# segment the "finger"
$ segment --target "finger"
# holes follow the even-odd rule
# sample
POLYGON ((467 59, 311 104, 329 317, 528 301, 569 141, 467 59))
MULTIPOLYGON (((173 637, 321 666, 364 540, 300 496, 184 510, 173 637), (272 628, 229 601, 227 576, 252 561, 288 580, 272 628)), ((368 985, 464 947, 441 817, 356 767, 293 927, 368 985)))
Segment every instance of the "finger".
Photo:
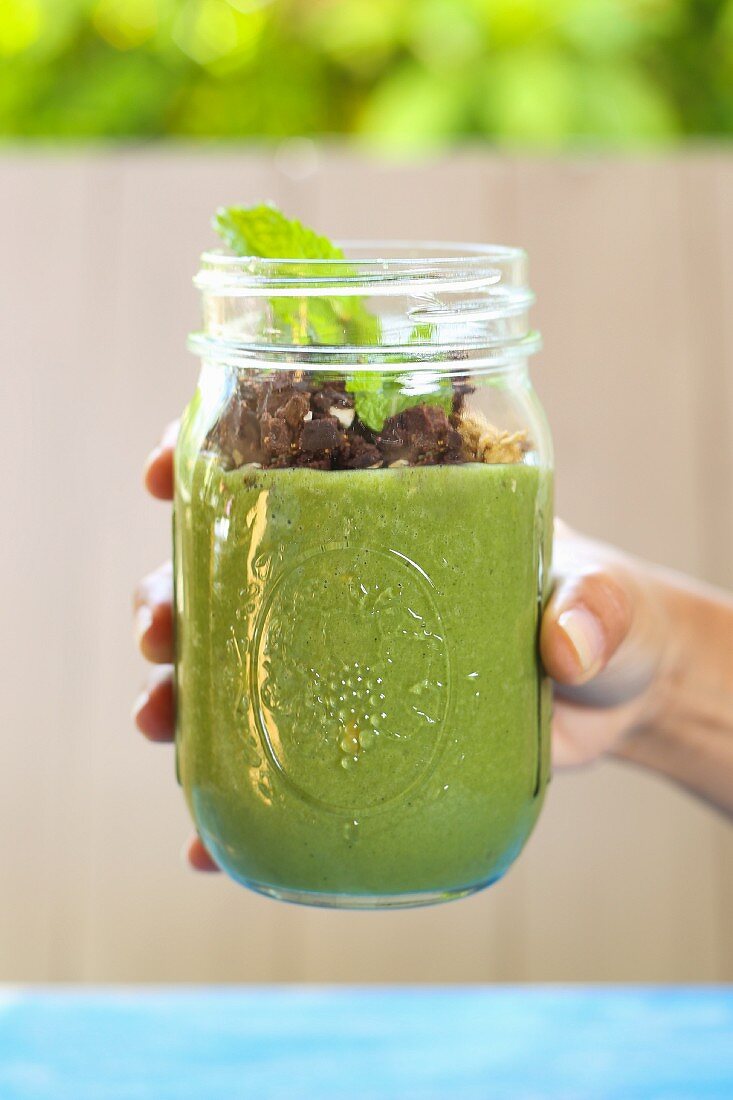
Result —
POLYGON ((199 871, 208 872, 218 872, 219 868, 207 851, 198 835, 190 839, 185 847, 184 852, 185 857, 193 868, 199 871))
POLYGON ((144 657, 154 663, 171 663, 173 658, 172 566, 168 561, 152 573, 147 575, 138 585, 135 591, 133 603, 134 611, 134 627, 138 645, 144 657))
POLYGON ((557 692, 554 699, 552 729, 552 757, 553 769, 558 770, 584 766, 607 754, 633 722, 639 706, 635 700, 621 702, 610 710, 602 706, 586 705, 582 702, 568 699, 566 695, 557 692))
POLYGON ((547 606, 541 626, 540 645, 543 663, 549 675, 561 684, 578 685, 588 682, 603 669, 629 633, 632 619, 632 599, 622 580, 606 570, 588 570, 560 580, 547 606))
POLYGON ((137 728, 151 741, 162 742, 171 742, 175 734, 175 709, 173 669, 169 666, 154 670, 145 689, 141 693, 134 705, 132 715, 137 728))
POLYGON ((176 420, 169 424, 164 431, 160 444, 151 452, 146 461, 144 472, 144 484, 148 491, 157 499, 172 500, 174 485, 173 458, 180 422, 176 420))

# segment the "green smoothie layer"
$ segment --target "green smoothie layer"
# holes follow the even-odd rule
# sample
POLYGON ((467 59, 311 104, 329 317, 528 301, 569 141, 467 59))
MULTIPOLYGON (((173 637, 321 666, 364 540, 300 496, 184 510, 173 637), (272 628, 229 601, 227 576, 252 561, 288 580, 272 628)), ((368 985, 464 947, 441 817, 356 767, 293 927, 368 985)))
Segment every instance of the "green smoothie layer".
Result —
POLYGON ((233 876, 255 887, 312 893, 392 896, 471 889, 500 877, 525 842, 539 811, 547 775, 549 704, 536 659, 542 547, 548 545, 550 476, 530 465, 477 463, 374 470, 253 469, 224 470, 213 457, 178 462, 176 520, 178 759, 181 779, 200 834, 217 861, 233 876))

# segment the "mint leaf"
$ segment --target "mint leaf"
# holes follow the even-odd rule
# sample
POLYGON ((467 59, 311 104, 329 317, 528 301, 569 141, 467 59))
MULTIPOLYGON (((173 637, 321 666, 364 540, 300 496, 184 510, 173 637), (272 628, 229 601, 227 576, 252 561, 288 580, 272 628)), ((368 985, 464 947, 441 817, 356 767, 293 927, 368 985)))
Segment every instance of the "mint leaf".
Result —
POLYGON ((442 378, 434 392, 406 393, 399 379, 374 372, 357 372, 346 381, 346 391, 355 394, 355 411, 361 422, 374 431, 381 431, 387 419, 397 415, 411 407, 419 405, 436 405, 443 408, 447 415, 451 412, 453 392, 450 380, 442 378))
MULTIPOLYGON (((269 259, 342 260, 345 254, 338 246, 295 219, 289 219, 272 204, 261 204, 250 208, 238 207, 220 207, 214 214, 211 225, 234 253, 243 257, 252 256, 269 259)), ((275 321, 280 329, 286 332, 294 344, 341 345, 345 343, 371 346, 380 344, 381 330, 380 320, 366 308, 359 297, 330 298, 304 296, 300 298, 273 297, 270 302, 275 321)), ((353 268, 341 264, 322 272, 327 277, 354 275, 353 268)))
POLYGON ((215 213, 212 222, 213 227, 236 255, 276 259, 344 259, 343 251, 325 237, 306 227, 296 219, 288 219, 274 204, 263 204, 249 208, 235 207, 219 207, 215 213))

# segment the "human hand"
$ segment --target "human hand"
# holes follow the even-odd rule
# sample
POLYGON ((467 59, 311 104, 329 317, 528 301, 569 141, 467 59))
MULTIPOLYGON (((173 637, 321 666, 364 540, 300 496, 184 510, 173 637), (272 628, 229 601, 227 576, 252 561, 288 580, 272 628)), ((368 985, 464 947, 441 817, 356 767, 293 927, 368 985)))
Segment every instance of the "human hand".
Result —
MULTIPOLYGON (((137 642, 143 657, 155 666, 133 708, 133 718, 138 728, 149 740, 157 742, 172 742, 175 735, 175 719, 173 673, 173 591, 171 562, 167 561, 139 583, 134 595, 134 617, 137 642)), ((168 501, 173 499, 173 458, 179 425, 176 420, 166 428, 160 443, 150 454, 145 465, 144 484, 149 493, 157 499, 168 501)), ((218 871, 217 867, 198 837, 194 835, 186 845, 186 857, 195 870, 218 871)))
POLYGON ((620 749, 626 738, 653 722, 666 704, 670 671, 676 655, 676 640, 669 627, 667 608, 657 570, 609 546, 578 534, 559 520, 555 524, 553 590, 543 617, 539 642, 544 667, 555 683, 553 722, 553 761, 556 768, 581 766, 620 749))

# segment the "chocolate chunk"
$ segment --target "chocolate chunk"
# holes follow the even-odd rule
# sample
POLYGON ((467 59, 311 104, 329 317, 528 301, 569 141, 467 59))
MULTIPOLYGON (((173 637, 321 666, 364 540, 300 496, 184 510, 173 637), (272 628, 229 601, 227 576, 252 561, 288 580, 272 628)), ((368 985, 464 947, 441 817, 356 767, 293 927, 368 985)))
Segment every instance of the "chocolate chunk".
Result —
POLYGON ((399 416, 400 425, 409 435, 436 441, 441 437, 445 437, 450 427, 446 414, 440 406, 424 404, 410 407, 399 416))
POLYGON ((293 450, 291 443, 291 435, 287 424, 283 419, 271 416, 265 413, 262 418, 262 441, 267 459, 282 459, 290 456, 293 450))
POLYGON ((255 413, 248 408, 246 404, 235 401, 227 409, 215 429, 218 446, 228 459, 234 468, 250 462, 260 461, 262 456, 259 421, 255 413))
POLYGON ((278 415, 279 410, 283 408, 294 395, 303 393, 302 387, 296 374, 283 371, 275 374, 260 383, 260 393, 259 406, 261 411, 266 412, 270 415, 278 415))
POLYGON ((309 453, 336 449, 341 441, 341 434, 337 420, 332 417, 324 417, 306 422, 303 427, 300 443, 301 450, 309 453))
POLYGON ((367 441, 360 435, 356 433, 349 433, 339 448, 336 455, 338 468, 351 469, 367 468, 382 464, 383 457, 378 447, 374 444, 367 441))
POLYGON ((285 404, 279 408, 276 415, 285 420, 292 432, 297 433, 300 429, 302 425, 304 416, 308 413, 310 404, 308 396, 305 394, 295 392, 288 400, 285 404))
POLYGON ((240 376, 237 381, 236 396, 237 402, 245 404, 251 411, 256 411, 261 391, 261 387, 246 377, 240 376))
POLYGON ((272 416, 276 416, 281 408, 286 404, 293 392, 290 388, 284 391, 280 389, 269 388, 266 392, 264 398, 264 412, 272 416))
POLYGON ((407 448, 407 433, 402 429, 399 417, 393 417, 386 421, 382 430, 376 437, 375 442, 387 461, 393 461, 403 456, 407 448))
POLYGON ((438 406, 424 404, 411 407, 386 423, 383 432, 378 441, 381 448, 392 462, 402 459, 410 464, 419 465, 435 464, 444 461, 450 438, 452 446, 456 446, 456 440, 449 434, 454 431, 443 409, 438 406))

